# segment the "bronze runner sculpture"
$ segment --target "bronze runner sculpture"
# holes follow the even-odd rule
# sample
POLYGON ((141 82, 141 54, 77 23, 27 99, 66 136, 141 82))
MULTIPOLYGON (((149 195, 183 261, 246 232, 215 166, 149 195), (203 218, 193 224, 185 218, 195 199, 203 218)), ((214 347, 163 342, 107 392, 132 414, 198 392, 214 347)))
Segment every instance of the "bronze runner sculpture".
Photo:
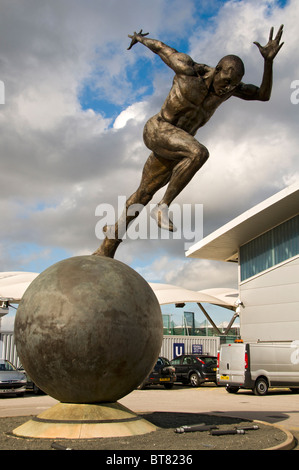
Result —
MULTIPOLYGON (((261 87, 249 84, 244 84, 241 80, 245 71, 243 61, 235 55, 228 55, 222 58, 215 68, 194 62, 190 56, 180 52, 158 40, 148 38, 148 33, 144 34, 140 32, 129 35, 131 39, 130 50, 135 44, 140 43, 147 47, 161 58, 175 73, 171 89, 160 111, 145 124, 143 137, 146 146, 150 149, 151 153, 144 166, 140 184, 136 192, 128 198, 122 220, 125 231, 129 224, 139 214, 127 215, 127 209, 134 204, 147 205, 157 191, 168 184, 166 191, 161 201, 151 213, 160 227, 171 231, 175 230, 168 214, 168 207, 176 197, 186 186, 207 160, 209 155, 208 149, 193 137, 199 129, 209 120, 219 106, 232 96, 247 100, 269 101, 272 89, 273 61, 284 43, 280 43, 283 32, 282 24, 273 40, 273 28, 271 28, 268 43, 263 46, 254 41, 264 59, 264 69, 261 87)), ((105 237, 101 245, 93 254, 113 257, 124 233, 119 233, 120 220, 115 225, 105 228, 105 237)))

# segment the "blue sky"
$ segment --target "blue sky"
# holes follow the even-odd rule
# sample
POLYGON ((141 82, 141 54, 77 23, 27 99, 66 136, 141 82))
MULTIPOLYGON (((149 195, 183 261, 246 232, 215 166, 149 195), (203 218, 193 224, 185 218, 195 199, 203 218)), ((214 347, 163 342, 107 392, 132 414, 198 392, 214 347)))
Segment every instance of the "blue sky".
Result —
MULTIPOLYGON (((231 0, 216 0, 208 2, 192 2, 192 16, 184 29, 180 30, 178 35, 171 33, 159 38, 179 51, 189 54, 190 50, 190 38, 194 33, 203 29, 206 31, 215 29, 217 22, 217 15, 224 5, 231 2, 231 0)), ((134 101, 135 96, 126 96, 125 102, 117 103, 95 86, 95 75, 82 88, 79 98, 82 109, 92 109, 96 112, 103 113, 105 117, 115 119, 125 107, 131 105, 134 101)), ((136 87, 135 91, 139 99, 141 99, 149 95, 153 94, 153 84, 151 78, 152 74, 158 71, 165 72, 165 66, 157 56, 153 61, 149 58, 140 57, 136 67, 136 63, 126 68, 124 72, 127 77, 133 80, 136 87)), ((283 10, 289 0, 276 0, 278 1, 268 3, 269 15, 275 5, 283 10)), ((234 2, 242 4, 242 0, 238 0, 234 2)), ((133 54, 136 48, 131 50, 133 54)), ((148 31, 143 29, 144 33, 148 31)), ((130 41, 128 37, 128 46, 130 41)))
MULTIPOLYGON (((234 53, 241 56, 247 69, 243 80, 260 85, 264 62, 252 41, 267 42, 271 25, 277 30, 282 22, 285 26, 284 46, 275 61, 273 93, 269 103, 246 103, 233 98, 217 111, 211 120, 195 137, 211 151, 209 160, 176 200, 178 204, 204 204, 204 234, 208 234, 244 211, 298 179, 298 108, 290 102, 290 83, 299 78, 298 51, 298 0, 252 0, 184 0, 112 0, 108 2, 101 0, 54 0, 50 2, 29 0, 2 0, 0 23, 0 78, 5 84, 5 105, 0 105, 0 145, 2 188, 0 207, 2 226, 0 241, 1 271, 25 271, 40 272, 55 262, 70 256, 92 253, 102 242, 95 236, 96 206, 102 203, 116 205, 118 196, 128 196, 137 188, 144 163, 149 153, 142 141, 143 127, 147 119, 158 112, 170 88, 173 74, 160 59, 139 43, 127 52, 130 41, 127 35, 141 29, 182 52, 188 53, 196 61, 214 66, 223 55, 234 53)), ((119 249, 116 258, 128 264, 150 282, 164 282, 198 290, 214 287, 237 287, 237 271, 235 266, 203 260, 185 259, 184 240, 126 240, 119 249)))

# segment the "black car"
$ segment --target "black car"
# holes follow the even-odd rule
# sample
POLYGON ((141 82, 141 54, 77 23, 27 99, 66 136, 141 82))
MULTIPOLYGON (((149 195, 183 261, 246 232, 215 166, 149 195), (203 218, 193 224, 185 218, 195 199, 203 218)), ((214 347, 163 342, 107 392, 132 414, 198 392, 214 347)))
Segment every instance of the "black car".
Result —
POLYGON ((171 365, 169 360, 163 357, 159 357, 155 366, 151 373, 143 382, 138 388, 144 388, 145 386, 155 384, 155 385, 159 384, 163 385, 167 389, 171 389, 175 381, 176 381, 175 368, 171 365))
POLYGON ((216 376, 217 362, 217 358, 213 356, 198 354, 186 354, 179 356, 172 360, 171 363, 175 368, 175 372, 177 377, 177 381, 183 383, 190 384, 195 387, 196 387, 206 382, 214 382, 217 384, 216 376))

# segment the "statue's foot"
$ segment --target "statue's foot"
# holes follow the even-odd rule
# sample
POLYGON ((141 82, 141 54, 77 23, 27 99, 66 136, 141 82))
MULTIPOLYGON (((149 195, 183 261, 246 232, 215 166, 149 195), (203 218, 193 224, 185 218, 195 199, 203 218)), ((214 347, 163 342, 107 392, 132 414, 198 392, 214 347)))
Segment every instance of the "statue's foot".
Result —
POLYGON ((165 204, 158 205, 151 211, 151 217, 155 219, 158 225, 161 229, 164 229, 172 232, 176 231, 176 229, 173 224, 173 223, 169 217, 168 206, 165 204))

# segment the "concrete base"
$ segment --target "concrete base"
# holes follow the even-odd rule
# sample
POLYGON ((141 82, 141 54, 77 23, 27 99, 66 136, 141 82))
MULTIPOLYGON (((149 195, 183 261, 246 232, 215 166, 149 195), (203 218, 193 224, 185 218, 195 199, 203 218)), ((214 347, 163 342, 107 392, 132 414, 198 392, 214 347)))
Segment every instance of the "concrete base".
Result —
POLYGON ((117 403, 93 404, 83 404, 59 403, 15 429, 12 434, 20 437, 62 439, 86 439, 116 437, 146 434, 155 431, 157 427, 143 419, 124 406, 116 402, 117 403))

